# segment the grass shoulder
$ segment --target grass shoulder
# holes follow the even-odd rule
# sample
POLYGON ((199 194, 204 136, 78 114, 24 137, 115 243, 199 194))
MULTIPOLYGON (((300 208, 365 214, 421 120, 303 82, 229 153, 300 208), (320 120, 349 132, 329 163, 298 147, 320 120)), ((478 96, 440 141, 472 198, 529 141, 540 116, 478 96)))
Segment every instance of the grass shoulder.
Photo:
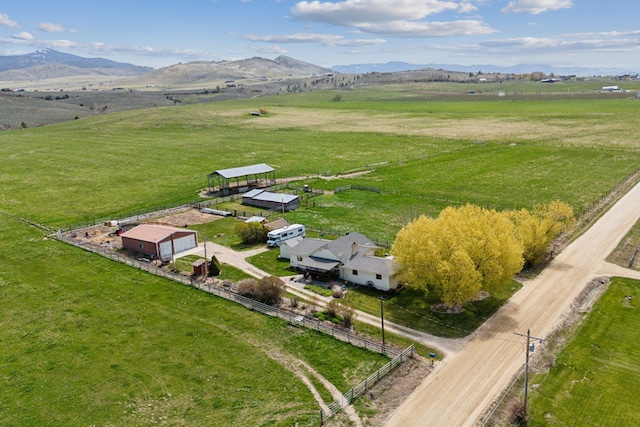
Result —
POLYGON ((484 299, 466 304, 460 314, 444 314, 431 311, 431 306, 440 302, 436 296, 425 296, 423 292, 408 287, 396 295, 361 287, 347 290, 344 302, 354 308, 373 315, 380 316, 380 297, 383 298, 384 315, 386 320, 438 336, 454 338, 463 337, 474 331, 501 307, 522 285, 514 280, 503 291, 484 299))

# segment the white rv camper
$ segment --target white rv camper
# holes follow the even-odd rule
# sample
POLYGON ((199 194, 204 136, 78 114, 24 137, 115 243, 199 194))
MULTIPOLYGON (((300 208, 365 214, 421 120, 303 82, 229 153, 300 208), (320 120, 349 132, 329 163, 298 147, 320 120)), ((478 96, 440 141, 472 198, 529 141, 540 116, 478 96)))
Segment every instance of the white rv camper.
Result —
POLYGON ((280 246, 281 243, 287 240, 300 236, 305 238, 305 226, 300 224, 294 224, 278 229, 272 231, 267 234, 267 246, 272 247, 280 246))

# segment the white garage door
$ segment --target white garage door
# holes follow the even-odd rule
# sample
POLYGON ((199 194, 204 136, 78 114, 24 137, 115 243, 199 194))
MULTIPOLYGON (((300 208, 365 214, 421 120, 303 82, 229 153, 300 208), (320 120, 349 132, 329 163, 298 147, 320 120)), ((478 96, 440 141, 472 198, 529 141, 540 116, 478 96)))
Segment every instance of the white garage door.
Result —
POLYGON ((188 235, 174 240, 174 244, 175 252, 178 253, 196 247, 195 235, 188 235))
POLYGON ((160 258, 164 260, 171 259, 172 255, 172 250, 171 241, 166 241, 168 242, 164 242, 160 243, 160 258))
MULTIPOLYGON (((173 238, 173 245, 175 249, 176 254, 195 247, 197 246, 196 241, 195 235, 190 235, 179 238, 173 238)), ((172 241, 170 240, 160 243, 160 257, 165 260, 172 258, 172 241)))

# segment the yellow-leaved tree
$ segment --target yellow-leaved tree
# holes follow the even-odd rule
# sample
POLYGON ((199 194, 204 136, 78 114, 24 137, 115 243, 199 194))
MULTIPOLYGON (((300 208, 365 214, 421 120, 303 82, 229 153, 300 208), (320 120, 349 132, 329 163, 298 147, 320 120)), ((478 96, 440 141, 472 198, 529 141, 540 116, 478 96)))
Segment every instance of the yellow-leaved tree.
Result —
POLYGON ((575 219, 572 207, 562 201, 553 201, 545 205, 538 205, 530 212, 526 209, 515 211, 509 211, 508 213, 515 225, 517 232, 520 237, 524 250, 523 254, 526 265, 534 266, 543 261, 554 239, 561 233, 570 230, 575 224, 575 219))
POLYGON ((448 207, 444 209, 436 219, 421 216, 401 229, 397 235, 391 251, 400 267, 399 278, 412 286, 426 290, 434 290, 448 306, 460 305, 473 299, 481 289, 492 293, 511 281, 513 276, 523 267, 523 248, 510 217, 503 213, 468 204, 459 208, 448 207))

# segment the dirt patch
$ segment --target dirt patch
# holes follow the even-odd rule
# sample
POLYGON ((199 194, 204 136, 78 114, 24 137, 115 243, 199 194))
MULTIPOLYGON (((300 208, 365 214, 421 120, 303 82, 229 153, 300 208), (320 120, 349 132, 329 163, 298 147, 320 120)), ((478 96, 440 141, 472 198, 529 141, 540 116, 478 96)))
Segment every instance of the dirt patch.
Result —
POLYGON ((364 396, 360 398, 367 409, 375 411, 375 415, 370 418, 362 417, 366 425, 373 427, 382 427, 388 419, 391 414, 408 398, 415 389, 433 369, 431 363, 426 359, 415 354, 412 358, 402 364, 394 371, 379 382, 364 396))
POLYGON ((223 217, 210 214, 203 213, 195 209, 189 209, 186 211, 158 218, 154 218, 146 222, 148 223, 157 224, 179 227, 186 227, 192 225, 208 223, 219 219, 223 217))

